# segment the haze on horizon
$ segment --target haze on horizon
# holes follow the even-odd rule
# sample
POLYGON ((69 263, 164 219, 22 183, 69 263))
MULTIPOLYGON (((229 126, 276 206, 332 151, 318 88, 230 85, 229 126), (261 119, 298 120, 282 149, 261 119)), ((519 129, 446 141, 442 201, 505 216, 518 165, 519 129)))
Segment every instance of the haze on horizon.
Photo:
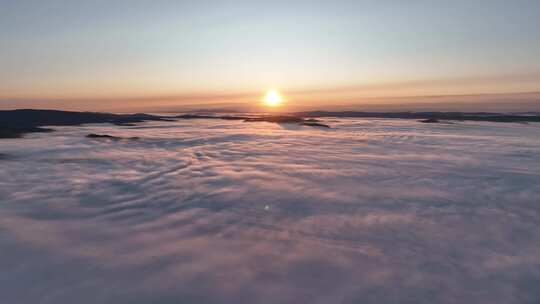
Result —
POLYGON ((540 110, 540 18, 540 2, 531 0, 421 1, 224 1, 60 1, 12 1, 0 0, 0 109, 23 108, 49 108, 91 110, 167 110, 212 107, 252 109, 268 89, 278 88, 287 98, 287 110, 319 109, 370 109, 386 106, 393 109, 437 108, 459 110, 481 109, 540 110))

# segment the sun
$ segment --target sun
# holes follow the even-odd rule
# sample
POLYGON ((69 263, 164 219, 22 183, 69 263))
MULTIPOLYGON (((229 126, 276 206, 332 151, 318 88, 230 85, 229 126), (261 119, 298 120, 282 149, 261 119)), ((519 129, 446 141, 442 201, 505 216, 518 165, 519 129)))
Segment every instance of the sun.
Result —
POLYGON ((273 89, 267 92, 263 100, 263 102, 266 106, 271 107, 276 107, 280 106, 283 102, 283 99, 281 95, 277 90, 273 89))

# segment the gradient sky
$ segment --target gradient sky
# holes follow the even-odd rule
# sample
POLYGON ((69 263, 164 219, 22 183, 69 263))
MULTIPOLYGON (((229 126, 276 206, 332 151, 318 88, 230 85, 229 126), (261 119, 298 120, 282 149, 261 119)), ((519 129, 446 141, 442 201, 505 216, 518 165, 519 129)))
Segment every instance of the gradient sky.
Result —
POLYGON ((291 104, 315 107, 367 103, 373 98, 530 92, 540 91, 540 0, 380 1, 174 1, 156 0, 150 1, 0 0, 0 108, 26 107, 105 108, 198 105, 255 101, 269 88, 282 89, 291 104))

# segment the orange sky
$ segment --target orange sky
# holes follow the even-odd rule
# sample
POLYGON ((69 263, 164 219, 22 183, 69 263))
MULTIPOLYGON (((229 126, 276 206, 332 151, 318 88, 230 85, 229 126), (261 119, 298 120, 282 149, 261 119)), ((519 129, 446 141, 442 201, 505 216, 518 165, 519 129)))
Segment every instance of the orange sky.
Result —
MULTIPOLYGON (((326 109, 397 109, 416 108, 437 109, 454 108, 470 104, 469 108, 479 110, 493 102, 494 109, 505 103, 510 110, 514 104, 518 109, 535 110, 540 107, 540 97, 536 92, 540 92, 540 75, 532 74, 528 75, 468 78, 443 80, 427 80, 332 87, 277 88, 287 101, 275 111, 296 111, 326 109)), ((64 94, 38 99, 39 94, 35 96, 12 97, 6 96, 0 99, 0 108, 6 109, 31 107, 38 108, 103 111, 177 111, 201 109, 223 109, 261 111, 270 110, 260 105, 267 88, 262 87, 260 91, 234 91, 178 93, 171 95, 148 95, 133 96, 117 94, 110 96, 99 94, 83 96, 64 94)))

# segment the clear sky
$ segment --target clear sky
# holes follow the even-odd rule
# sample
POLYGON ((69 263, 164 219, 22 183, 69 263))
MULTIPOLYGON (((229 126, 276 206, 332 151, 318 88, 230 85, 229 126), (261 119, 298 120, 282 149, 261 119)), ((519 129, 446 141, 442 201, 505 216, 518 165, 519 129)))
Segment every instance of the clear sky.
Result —
MULTIPOLYGON (((381 0, 331 1, 233 1, 97 0, 87 1, 65 0, 0 0, 0 107, 59 107, 89 109, 196 105, 255 102, 269 87, 281 90, 290 105, 316 108, 350 104, 361 106, 379 98, 426 96, 534 92, 540 92, 540 0, 470 0, 440 1, 436 0, 386 1, 381 0)), ((413 103, 414 99, 399 99, 398 103, 413 103)))

